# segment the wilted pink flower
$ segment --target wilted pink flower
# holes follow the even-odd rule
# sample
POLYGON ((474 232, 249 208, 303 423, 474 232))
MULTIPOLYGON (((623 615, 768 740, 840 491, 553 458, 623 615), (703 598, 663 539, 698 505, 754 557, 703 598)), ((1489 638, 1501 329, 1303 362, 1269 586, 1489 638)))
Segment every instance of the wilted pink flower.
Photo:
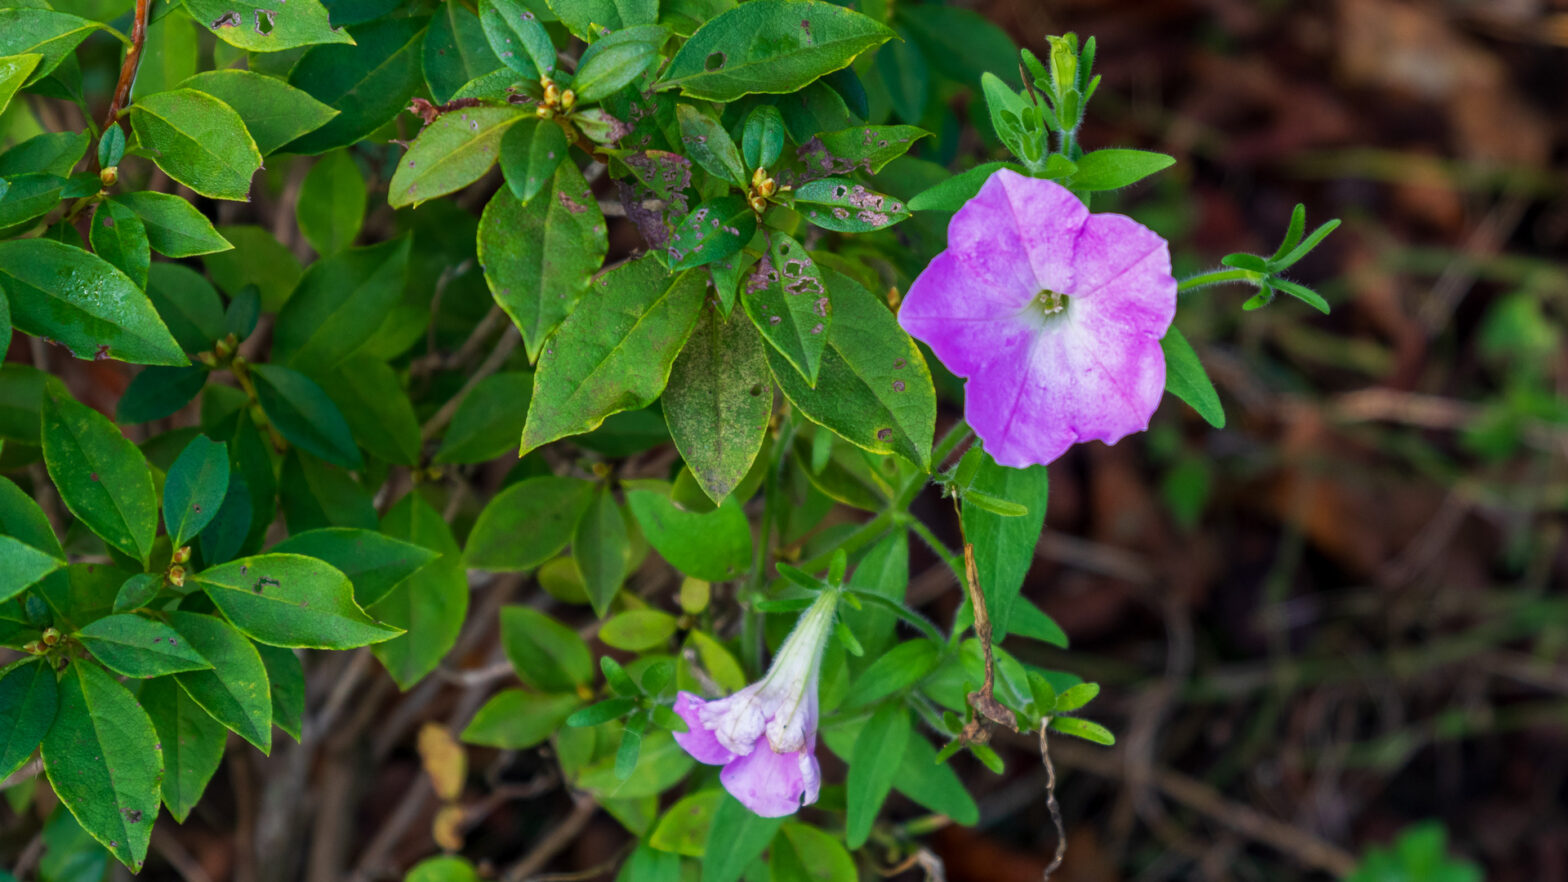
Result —
POLYGON ((818 677, 824 645, 832 624, 837 593, 829 588, 804 612, 778 652, 768 673, 759 681, 724 699, 706 701, 689 692, 680 692, 673 708, 688 724, 688 732, 674 734, 676 742, 701 763, 725 766, 719 777, 725 788, 739 801, 761 817, 786 816, 817 800, 820 784, 820 767, 814 754, 818 716, 818 677))
POLYGON ((1110 444, 1146 427, 1164 391, 1165 365, 1160 343, 1174 317, 1177 296, 1166 242, 1151 230, 1120 214, 1091 214, 1071 192, 1054 182, 1028 178, 1004 169, 992 175, 978 194, 956 213, 950 224, 948 246, 916 279, 900 307, 899 322, 911 335, 927 343, 950 371, 966 379, 966 418, 998 464, 1015 467, 1049 463, 1076 442, 1095 438, 1110 444))

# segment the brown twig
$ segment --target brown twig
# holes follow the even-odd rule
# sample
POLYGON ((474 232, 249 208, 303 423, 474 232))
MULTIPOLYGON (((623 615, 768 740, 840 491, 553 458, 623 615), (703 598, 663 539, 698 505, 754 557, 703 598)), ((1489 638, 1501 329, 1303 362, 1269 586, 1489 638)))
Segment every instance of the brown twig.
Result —
POLYGON ((984 660, 984 679, 980 690, 968 694, 968 701, 979 716, 964 727, 963 737, 968 741, 983 743, 989 739, 989 734, 980 718, 1017 730, 1016 716, 994 697, 995 670, 992 646, 992 628, 986 603, 980 586, 973 546, 967 539, 962 525, 962 513, 957 496, 954 496, 954 507, 957 514, 964 556, 965 585, 973 613, 975 633, 982 649, 984 660))
POLYGON ((1047 806, 1058 838, 1053 858, 1043 872, 1043 879, 1048 882, 1052 875, 1063 863, 1067 846, 1065 827, 1056 794, 1056 774, 1049 750, 1048 733, 1050 717, 1043 717, 1039 728, 1039 746, 1042 762, 1047 775, 1045 789, 1047 806))
POLYGON ((131 89, 134 82, 145 43, 149 13, 150 0, 136 0, 131 37, 131 44, 124 59, 114 93, 103 126, 106 131, 109 126, 117 124, 117 118, 129 99, 131 89))

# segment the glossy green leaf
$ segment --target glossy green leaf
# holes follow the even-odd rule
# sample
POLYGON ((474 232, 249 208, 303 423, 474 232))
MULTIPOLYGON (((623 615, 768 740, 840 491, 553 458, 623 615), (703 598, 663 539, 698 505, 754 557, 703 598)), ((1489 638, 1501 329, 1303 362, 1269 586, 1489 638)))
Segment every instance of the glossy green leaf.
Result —
POLYGON ((900 644, 875 659, 856 679, 850 690, 844 706, 850 708, 871 704, 910 687, 917 683, 935 668, 941 656, 941 648, 930 640, 911 640, 900 644))
POLYGON ((43 59, 43 54, 33 53, 16 54, 0 57, 0 113, 7 109, 11 100, 43 59))
POLYGON ((155 599, 164 586, 164 575, 160 573, 138 573, 125 580, 116 595, 113 605, 113 612, 129 612, 145 607, 155 599))
POLYGON ((349 30, 357 46, 329 45, 312 47, 289 71, 289 83, 340 113, 326 124, 295 139, 286 146, 291 152, 315 154, 354 144, 396 117, 407 105, 423 83, 420 53, 426 22, 420 18, 384 18, 349 30))
POLYGON ((181 258, 226 251, 234 247, 216 231, 211 222, 187 201, 175 195, 148 191, 137 191, 113 195, 110 200, 131 209, 141 220, 151 249, 170 257, 181 258))
POLYGON ((213 665, 197 651, 175 630, 162 622, 132 614, 116 614, 95 620, 72 635, 101 663, 115 673, 134 678, 149 678, 181 672, 212 669, 213 665))
POLYGON ((327 153, 310 168, 301 187, 296 216, 301 232, 320 255, 327 256, 337 254, 350 246, 358 235, 364 220, 367 191, 363 175, 349 150, 327 153))
POLYGON ((1002 516, 967 502, 962 505, 962 521, 966 537, 974 547, 977 573, 991 623, 993 640, 999 642, 1009 633, 1012 610, 1033 560, 1046 514, 1049 491, 1048 471, 1044 465, 1018 469, 999 466, 987 454, 970 454, 983 457, 970 486, 979 491, 1026 506, 1029 513, 1020 517, 1002 516))
POLYGON ((426 33, 422 53, 422 69, 433 100, 437 104, 448 103, 463 85, 502 67, 502 62, 491 49, 478 16, 463 4, 444 3, 439 5, 426 33))
POLYGON ((231 625, 216 616, 177 611, 168 614, 169 623, 215 666, 212 671, 199 671, 176 674, 175 678, 188 695, 214 718, 265 753, 270 753, 273 720, 269 681, 265 667, 255 646, 231 625))
MULTIPOLYGON (((12 481, 0 475, 0 534, 9 537, 59 560, 65 560, 65 555, 49 521, 39 504, 12 481)), ((0 377, 4 377, 4 372, 0 370, 0 377)))
POLYGON ((139 218, 131 209, 113 201, 107 201, 99 204, 90 221, 90 242, 94 252, 123 273, 138 287, 146 287, 151 256, 147 231, 139 218))
POLYGON ((320 387, 298 371, 272 364, 251 365, 259 403, 269 419, 285 438, 305 451, 344 468, 359 468, 362 461, 351 432, 340 411, 320 387))
POLYGON ((374 529, 377 517, 371 490, 345 470, 298 450, 292 450, 285 454, 278 482, 282 512, 290 532, 301 532, 331 526, 374 529))
POLYGON ((31 85, 45 78, 71 56, 77 45, 94 31, 105 26, 95 21, 43 7, 0 9, 0 56, 15 56, 36 55, 40 56, 23 80, 23 85, 31 85))
POLYGON ((684 44, 663 72, 659 88, 679 87, 686 95, 716 101, 730 101, 750 93, 790 93, 822 76, 845 67, 859 54, 892 38, 893 32, 875 20, 846 8, 815 0, 753 0, 710 19, 684 44))
POLYGON ((141 870, 159 808, 159 786, 165 770, 154 727, 129 690, 95 664, 79 660, 69 665, 59 680, 59 704, 53 724, 43 742, 44 767, 55 793, 81 824, 83 828, 132 871, 141 870))
POLYGON ((46 576, 65 565, 65 561, 8 535, 0 535, 0 602, 9 600, 41 580, 46 576))
POLYGON ((579 102, 596 102, 614 93, 633 81, 659 60, 659 50, 669 33, 663 28, 652 24, 624 28, 598 38, 583 52, 573 77, 572 86, 579 102))
POLYGON ((493 571, 525 571, 536 567, 565 548, 593 498, 594 483, 573 478, 546 476, 522 481, 503 490, 485 506, 468 538, 464 561, 468 567, 493 571))
POLYGON ((10 666, 0 674, 0 782, 5 780, 24 765, 50 729, 55 717, 58 703, 58 693, 54 671, 42 658, 10 666))
POLYGON ((456 642, 468 609, 469 587, 460 547, 440 514, 415 493, 410 493, 390 510, 382 523, 383 533, 426 549, 436 558, 396 584, 367 611, 383 623, 404 629, 405 633, 372 647, 372 651, 402 689, 408 689, 433 670, 456 642))
POLYGON ((304 669, 294 650, 262 644, 253 644, 263 662, 269 683, 269 691, 274 724, 297 741, 301 740, 305 693, 304 669))
POLYGON ((350 579, 356 603, 367 608, 385 597, 396 585, 434 561, 442 553, 425 546, 370 530, 342 527, 327 527, 294 534, 271 548, 269 553, 301 555, 325 561, 350 579))
POLYGON ((572 554, 582 575, 589 600, 598 616, 604 615, 626 575, 629 538, 625 519, 612 494, 606 488, 597 493, 578 523, 572 537, 572 554))
POLYGON ((909 210, 921 211, 955 212, 976 195, 993 174, 1004 167, 1024 174, 1024 169, 1016 164, 1005 162, 989 162, 947 178, 910 199, 908 205, 909 210))
POLYGON ((1160 343, 1166 362, 1166 390, 1188 404, 1214 428, 1224 428, 1225 414, 1218 395, 1194 349, 1179 329, 1172 325, 1160 343))
POLYGON ((835 315, 816 388, 808 387, 796 369, 773 348, 766 352, 773 375, 788 399, 808 417, 865 450, 880 454, 897 453, 924 468, 928 467, 935 422, 935 395, 930 373, 916 344, 899 328, 893 314, 869 292, 846 277, 824 267, 822 275, 832 293, 835 315))
POLYGON ((306 374, 319 375, 335 369, 373 336, 379 323, 366 317, 382 315, 400 299, 412 241, 411 237, 405 236, 367 247, 352 249, 311 263, 276 319, 273 360, 306 374))
POLYGON ((930 810, 950 817, 958 824, 972 826, 979 822, 980 811, 973 797, 951 765, 937 762, 937 751, 920 735, 912 735, 907 741, 900 767, 894 778, 894 788, 918 804, 930 810))
POLYGON ((72 132, 42 133, 26 139, 0 153, 0 177, 8 178, 30 173, 44 173, 66 178, 86 154, 90 141, 88 132, 72 132))
POLYGON ((1104 746, 1113 746, 1115 742, 1115 735, 1102 725, 1088 720, 1071 717, 1053 717, 1050 722, 1050 730, 1082 739, 1104 746))
POLYGON ((850 848, 859 848, 866 842, 876 818, 899 770, 905 747, 911 736, 910 712, 901 702, 893 701, 880 706, 856 738, 846 785, 847 814, 846 823, 846 840, 850 848))
POLYGON ((676 104, 676 115, 681 133, 681 142, 689 158, 710 174, 721 180, 726 180, 738 187, 747 187, 751 177, 743 167, 740 152, 723 126, 718 120, 689 104, 676 104))
POLYGON ((735 312, 723 320, 715 308, 705 308, 694 331, 675 362, 662 401, 663 414, 677 448, 707 496, 718 505, 742 482, 762 447, 773 408, 773 393, 763 340, 745 317, 735 312))
POLYGON ((270 312, 278 311, 294 289, 304 271, 299 260, 268 231, 256 226, 224 226, 219 232, 235 245, 231 250, 204 256, 202 261, 207 273, 217 287, 232 296, 237 296, 253 285, 259 293, 262 310, 270 312))
POLYGON ((346 649, 384 641, 397 635, 400 631, 377 624, 355 603, 353 586, 348 577, 325 561, 296 554, 270 553, 236 560, 197 573, 192 577, 229 621, 252 639, 272 645, 288 647, 346 649))
POLYGON ((486 205, 478 228, 478 258, 493 297, 521 332, 530 361, 538 360, 547 340, 586 293, 607 252, 606 228, 599 206, 577 167, 569 160, 558 164, 549 185, 524 206, 509 189, 498 191, 486 205))
POLYGON ((80 358, 111 358, 141 364, 185 365, 188 361, 144 293, 117 268, 94 254, 47 239, 23 239, 0 242, 0 283, 8 297, 13 322, 18 330, 60 342, 80 358))
POLYGON ((169 470, 163 486, 163 511, 165 527, 177 549, 201 531, 217 513, 227 492, 229 475, 229 459, 226 444, 198 436, 192 440, 169 470))
POLYGON ((216 290, 202 275, 186 265, 160 261, 150 267, 147 294, 181 348, 188 352, 198 352, 208 349, 226 333, 222 302, 216 290))
POLYGON ((778 160, 785 144, 786 129, 781 115, 776 107, 770 104, 759 104, 749 114, 743 127, 742 148, 743 164, 746 169, 769 168, 778 160))
POLYGON ((745 282, 742 303, 747 315, 769 344, 769 358, 781 357, 799 373, 806 387, 815 387, 831 333, 833 314, 832 302, 819 267, 799 242, 781 232, 771 232, 768 256, 755 267, 745 282))
POLYGON ((704 297, 705 279, 693 270, 669 276, 652 256, 636 260, 603 274, 594 286, 593 293, 567 318, 539 360, 532 401, 519 449, 524 453, 562 437, 593 431, 611 414, 641 408, 655 400, 664 389, 673 361, 693 328, 704 297))
POLYGON ((576 632, 547 615, 530 607, 512 605, 503 607, 500 614, 502 645, 518 676, 528 685, 545 692, 574 692, 591 683, 596 675, 593 657, 586 643, 576 632))
POLYGON ((410 206, 456 191, 476 181, 494 166, 499 157, 501 140, 509 128, 525 118, 521 108, 477 106, 443 114, 419 133, 404 156, 398 160, 388 191, 388 202, 395 208, 410 206))
POLYGON ((739 503, 731 499, 712 511, 701 513, 681 509, 661 493, 648 490, 633 490, 626 493, 627 505, 634 515, 650 545, 675 568, 688 575, 711 582, 738 579, 749 570, 752 562, 752 538, 750 526, 739 503))
POLYGON ((142 453, 104 415, 72 399, 61 384, 51 382, 44 390, 42 445, 49 474, 70 512, 112 546, 145 563, 149 560, 156 532, 158 504, 149 467, 142 453))
POLYGON ((455 463, 462 464, 488 461, 516 449, 525 423, 533 385, 533 373, 518 371, 504 371, 482 379, 460 403, 445 434, 443 441, 433 460, 437 464, 455 463))
POLYGON ((139 150, 149 157, 168 175, 198 193, 211 198, 248 201, 251 179, 261 165, 261 154, 239 115, 224 102, 196 89, 181 88, 142 97, 132 105, 131 119, 139 150))
POLYGON ((583 702, 576 694, 538 694, 519 689, 506 689, 491 697, 480 709, 461 735, 462 740, 469 743, 514 750, 531 748, 545 742, 583 702))
POLYGON ((172 677, 159 677, 143 685, 138 698, 156 729, 164 763, 164 773, 161 784, 161 796, 172 817, 182 824, 203 793, 220 764, 226 741, 227 731, 182 690, 172 677))
POLYGON ((773 839, 784 818, 761 818, 725 791, 714 809, 703 854, 701 882, 737 882, 751 863, 759 857, 773 839))
POLYGON ((1089 192, 1113 190, 1128 186, 1175 164, 1174 157, 1155 152, 1120 148, 1091 151, 1076 159, 1077 173, 1068 181, 1074 190, 1089 192))
POLYGON ((480 0, 479 9, 481 23, 491 48, 505 65, 515 72, 530 79, 553 76, 556 64, 556 51, 548 33, 528 5, 518 0, 480 0))
POLYGON ((557 167, 568 158, 568 141, 565 131, 559 123, 553 120, 525 120, 509 128, 502 138, 500 150, 500 165, 509 189, 521 202, 526 203, 552 182, 557 167))
POLYGON ((271 154, 290 142, 325 125, 338 115, 338 111, 305 92, 279 79, 244 70, 214 70, 199 73, 180 84, 184 88, 194 89, 219 99, 238 113, 263 156, 271 154))
POLYGON ((372 454, 391 463, 412 466, 418 461, 422 449, 421 430, 411 401, 396 371, 384 362, 360 353, 350 357, 334 370, 318 377, 321 385, 340 410, 359 444, 372 454))

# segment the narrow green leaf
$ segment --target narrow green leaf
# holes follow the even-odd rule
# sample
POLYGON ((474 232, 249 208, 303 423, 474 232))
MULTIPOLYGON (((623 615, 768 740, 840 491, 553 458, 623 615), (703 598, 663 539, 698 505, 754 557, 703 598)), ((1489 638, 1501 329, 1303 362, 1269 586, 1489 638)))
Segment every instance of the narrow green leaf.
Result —
POLYGON ((708 200, 684 217, 675 230, 667 250, 672 270, 690 269, 728 258, 740 251, 755 236, 758 218, 742 195, 732 194, 708 200))
POLYGON ((874 821, 894 781, 911 734, 909 712, 903 704, 895 701, 880 706, 856 738, 846 786, 847 814, 845 839, 850 848, 857 849, 867 841, 874 821))
POLYGON ((35 52, 0 57, 0 114, 7 108, 12 98, 28 79, 44 57, 40 54, 35 52))
POLYGON ((935 668, 940 658, 940 647, 929 640, 913 640, 904 642, 878 657, 857 677, 850 690, 844 706, 850 708, 871 704, 910 687, 917 683, 935 668))
POLYGON ((71 398, 60 383, 52 382, 45 386, 42 439, 44 456, 50 476, 70 512, 112 546, 147 564, 156 534, 158 505, 149 466, 141 452, 107 418, 71 398))
POLYGON ((659 610, 645 609, 622 612, 611 618, 600 627, 598 638, 607 645, 619 649, 640 652, 664 645, 675 633, 677 626, 677 619, 669 613, 659 610))
POLYGON ((411 401, 397 372, 385 362, 366 354, 352 355, 332 371, 317 377, 324 390, 339 408, 358 443, 373 455, 394 464, 413 466, 418 462, 422 449, 421 430, 411 401))
POLYGON ((769 882, 857 882, 859 875, 853 859, 835 835, 805 824, 785 821, 781 829, 781 835, 774 838, 771 849, 771 867, 776 867, 769 882))
POLYGON ((1166 390, 1187 403, 1214 428, 1223 428, 1226 422, 1222 404, 1195 351, 1177 327, 1172 325, 1161 342, 1166 364, 1166 390))
POLYGON ((163 574, 157 573, 138 573, 125 580, 115 597, 113 611, 117 613, 133 611, 144 607, 154 600, 165 584, 163 574))
POLYGON ((771 168, 782 153, 786 137, 786 131, 782 116, 777 108, 770 104, 760 104, 750 111, 743 128, 742 149, 744 169, 771 168))
POLYGON ((1002 168, 1006 168, 1022 173, 1027 171, 1016 164, 1004 162, 989 162, 947 178, 909 200, 908 209, 915 211, 955 212, 976 195, 993 173, 1002 168))
POLYGON ((725 792, 717 787, 686 795, 669 808, 660 819, 647 842, 650 846, 663 852, 697 858, 703 858, 715 811, 725 792))
POLYGON ((1115 735, 1102 725, 1088 720, 1070 717, 1053 717, 1050 722, 1050 729, 1056 732, 1084 739, 1103 746, 1113 746, 1115 742, 1115 735))
POLYGON ((629 540, 625 518, 607 487, 598 492, 577 525, 572 538, 572 553, 582 575, 589 599, 597 616, 603 617, 625 577, 629 540))
POLYGON ((998 466, 987 453, 983 458, 970 485, 981 492, 1026 506, 1028 513, 1020 517, 999 514, 965 500, 961 508, 965 535, 974 547, 977 573, 992 627, 993 639, 998 642, 1009 633, 1012 611, 1034 557, 1046 514, 1049 489, 1048 471, 1043 465, 1017 469, 998 466))

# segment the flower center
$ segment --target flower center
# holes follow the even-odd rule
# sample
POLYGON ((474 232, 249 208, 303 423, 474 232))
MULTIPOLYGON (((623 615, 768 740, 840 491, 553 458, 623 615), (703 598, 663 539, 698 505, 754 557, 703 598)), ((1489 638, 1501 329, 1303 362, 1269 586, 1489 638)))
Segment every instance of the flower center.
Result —
POLYGON ((1045 289, 1039 292, 1035 298, 1035 307, 1042 316, 1050 316, 1060 314, 1066 310, 1069 300, 1068 295, 1045 289))

